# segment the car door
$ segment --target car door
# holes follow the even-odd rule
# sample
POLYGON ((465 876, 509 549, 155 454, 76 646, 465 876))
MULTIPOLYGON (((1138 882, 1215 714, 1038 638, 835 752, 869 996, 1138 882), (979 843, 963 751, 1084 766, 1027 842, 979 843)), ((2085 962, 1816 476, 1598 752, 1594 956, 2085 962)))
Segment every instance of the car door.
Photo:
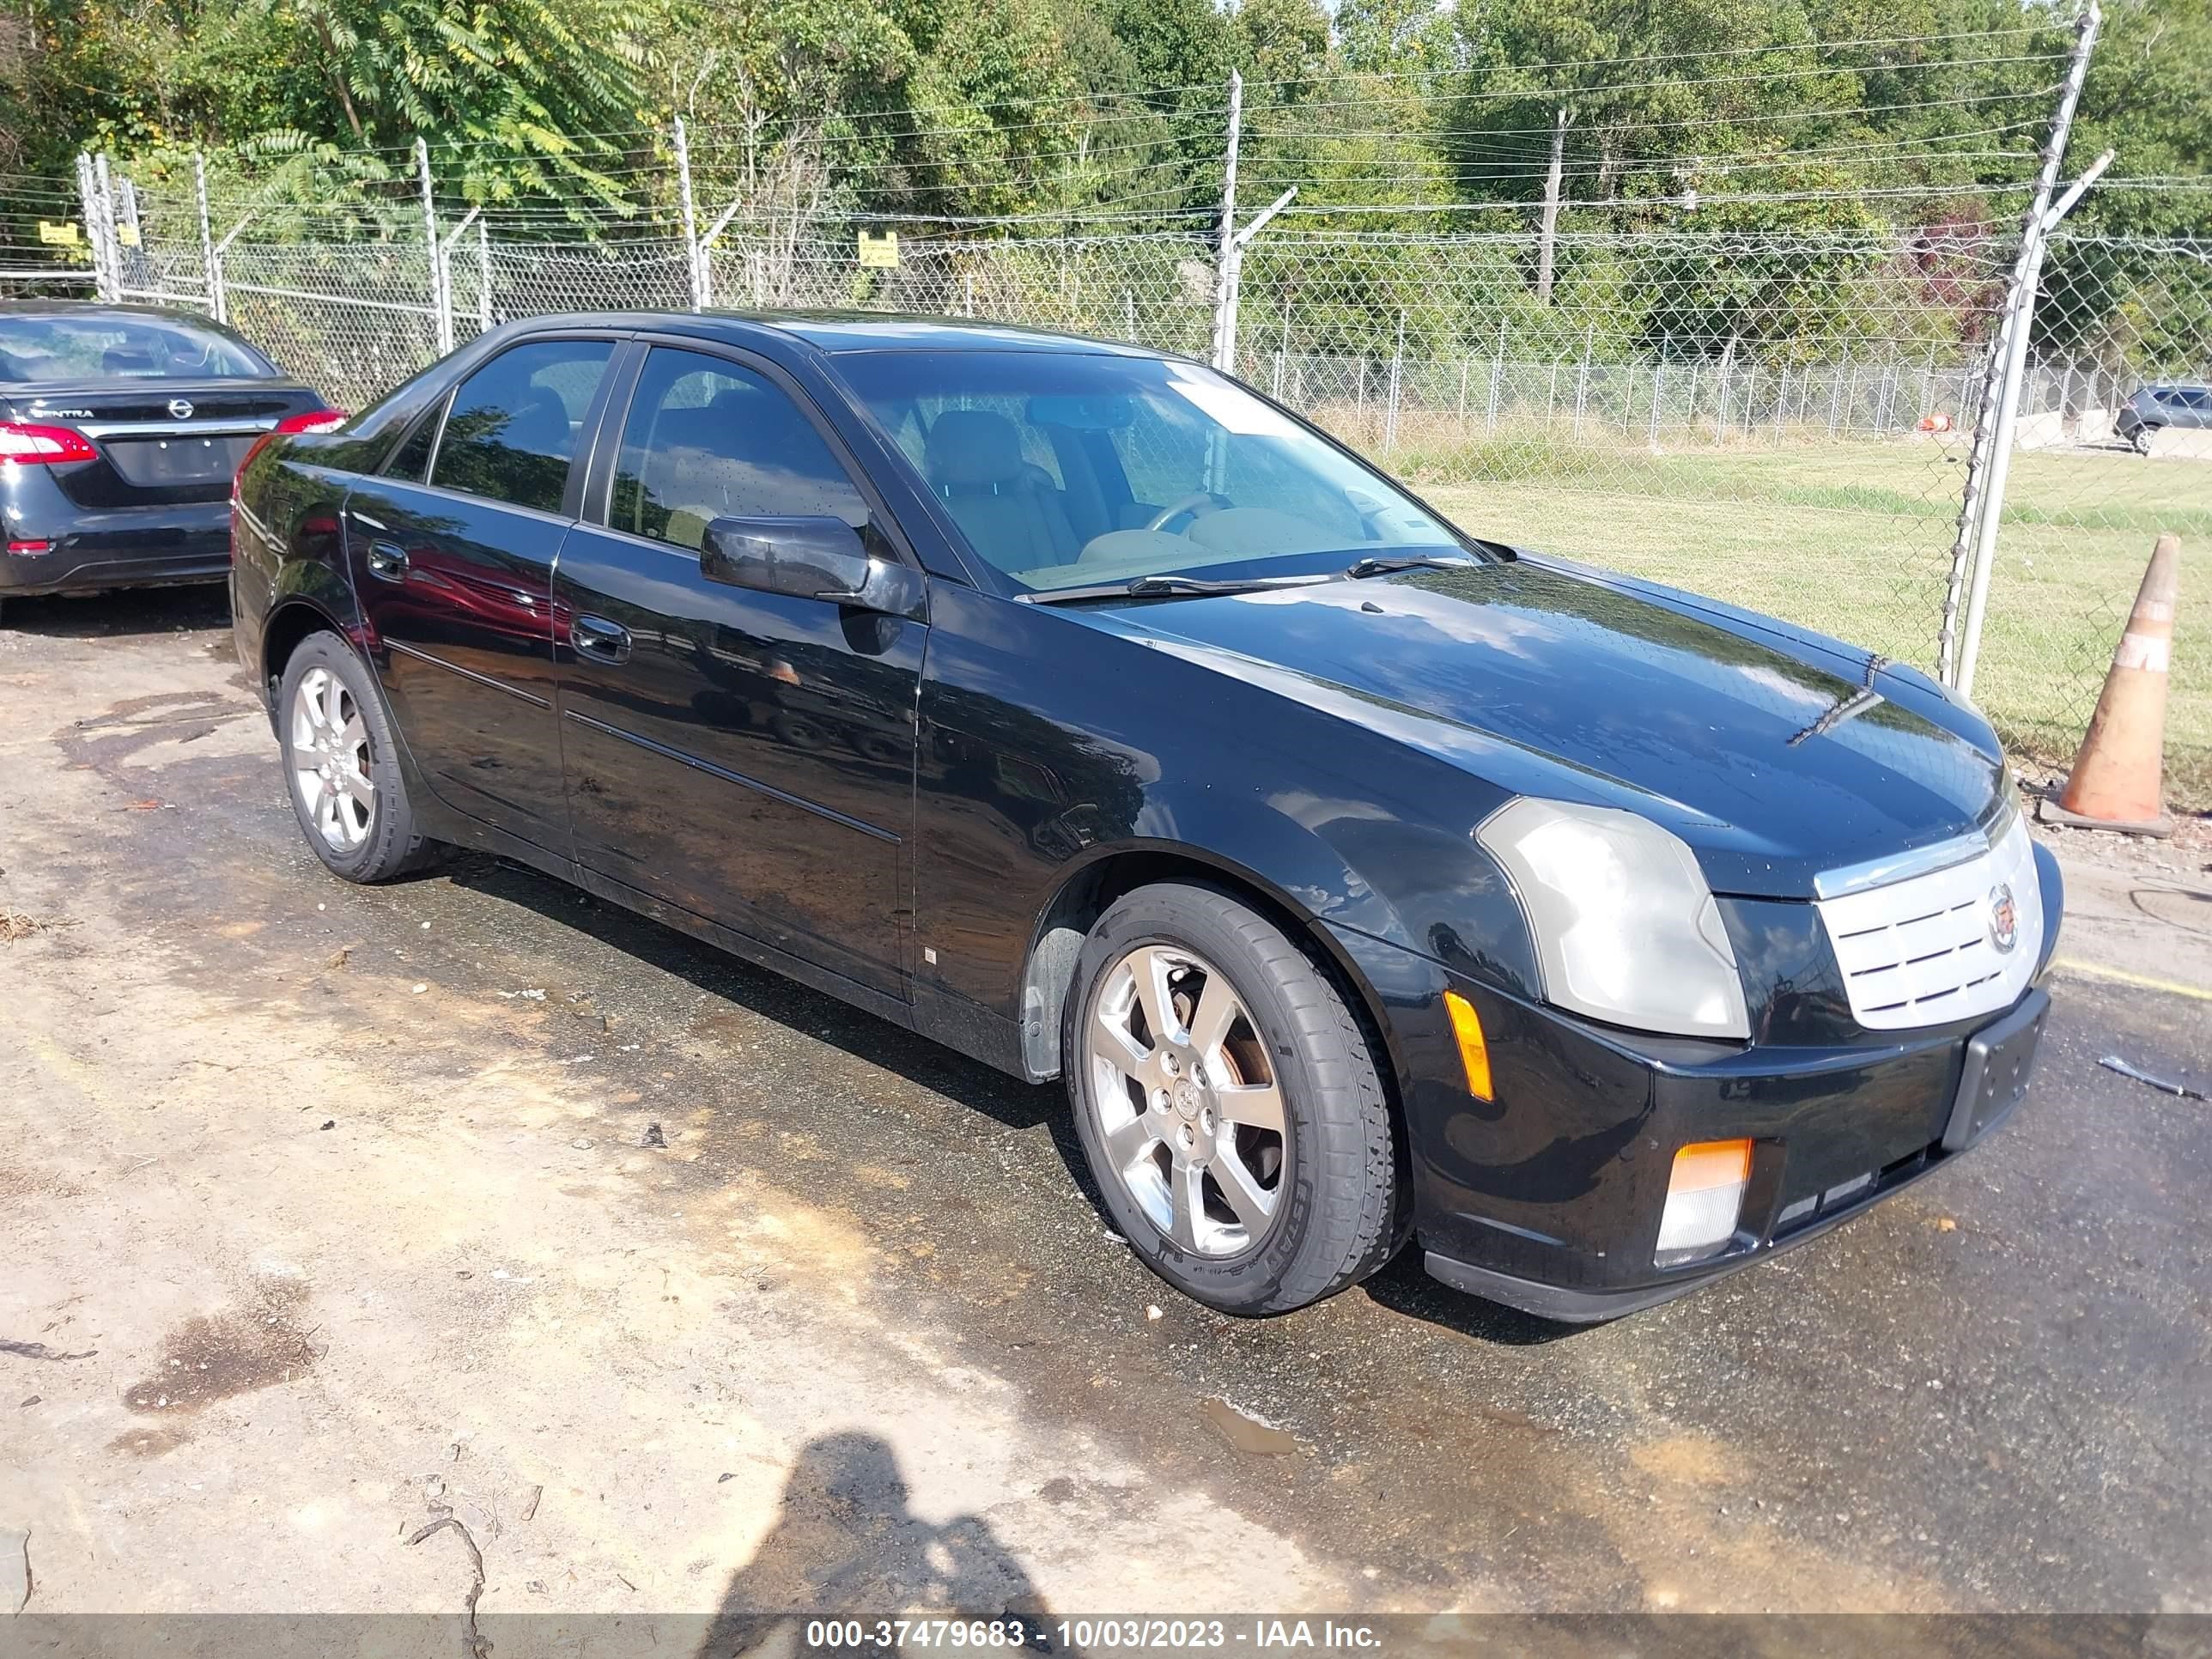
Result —
POLYGON ((730 586, 703 572, 700 556, 708 524, 720 517, 832 515, 855 527, 874 550, 896 558, 870 499, 798 396, 763 365, 738 358, 655 344, 644 354, 625 408, 608 415, 605 503, 569 534, 555 578, 555 605, 564 620, 558 696, 576 858, 599 875, 741 932, 877 991, 902 996, 916 697, 927 626, 826 601, 730 586))
POLYGON ((360 481, 349 497, 345 519, 349 567, 370 634, 373 659, 400 731, 429 788, 447 805, 489 826, 566 855, 567 819, 555 712, 551 571, 574 514, 570 471, 618 342, 611 337, 536 338, 511 346, 475 369, 403 444, 384 475, 360 481))

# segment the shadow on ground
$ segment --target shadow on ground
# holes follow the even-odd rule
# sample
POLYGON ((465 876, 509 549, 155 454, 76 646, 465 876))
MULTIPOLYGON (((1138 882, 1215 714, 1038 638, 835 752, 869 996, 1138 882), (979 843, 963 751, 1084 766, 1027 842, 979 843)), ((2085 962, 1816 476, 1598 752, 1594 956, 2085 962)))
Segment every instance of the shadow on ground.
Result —
POLYGON ((228 587, 218 583, 182 586, 116 591, 95 594, 15 598, 0 591, 0 631, 58 638, 96 638, 225 628, 230 621, 228 587))
MULTIPOLYGON (((527 867, 482 854, 464 854, 438 871, 459 886, 514 904, 566 927, 583 927, 595 938, 650 967, 683 980, 702 991, 878 1066, 1018 1131, 1046 1127, 1074 1185, 1095 1207, 1100 1200, 1058 1084, 1031 1086, 825 994, 733 957, 680 931, 587 895, 527 867)), ((1483 1341, 1510 1346, 1541 1346, 1589 1328, 1547 1321, 1455 1291, 1425 1274, 1418 1243, 1409 1243, 1389 1265, 1356 1291, 1393 1311, 1483 1341)))
MULTIPOLYGON (((794 1620, 860 1617, 872 1621, 889 1609, 907 1608, 921 1614, 988 1620, 1020 1616, 1035 1630, 1048 1615, 1026 1573, 981 1516, 963 1514, 939 1525, 915 1516, 893 1448, 872 1433, 842 1432, 820 1436, 803 1447, 786 1481, 776 1520, 749 1561, 732 1575, 697 1659, 723 1659, 768 1647, 803 1649, 783 1626, 794 1620)), ((897 1642, 878 1644, 865 1623, 860 1644, 841 1644, 841 1651, 865 1659, 896 1654, 897 1642)))

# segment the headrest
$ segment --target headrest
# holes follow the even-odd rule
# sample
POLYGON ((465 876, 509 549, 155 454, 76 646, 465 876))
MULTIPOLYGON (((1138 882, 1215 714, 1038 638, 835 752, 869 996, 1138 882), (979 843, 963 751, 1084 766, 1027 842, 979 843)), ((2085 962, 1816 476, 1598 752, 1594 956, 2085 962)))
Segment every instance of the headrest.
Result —
POLYGON ((1013 422, 1005 416, 988 410, 958 410, 942 412, 928 430, 925 448, 925 465, 933 484, 956 488, 1004 485, 1022 477, 1024 465, 1019 434, 1013 422))
POLYGON ((536 386, 528 388, 500 434, 499 440, 509 447, 565 455, 573 439, 565 405, 550 387, 536 386))

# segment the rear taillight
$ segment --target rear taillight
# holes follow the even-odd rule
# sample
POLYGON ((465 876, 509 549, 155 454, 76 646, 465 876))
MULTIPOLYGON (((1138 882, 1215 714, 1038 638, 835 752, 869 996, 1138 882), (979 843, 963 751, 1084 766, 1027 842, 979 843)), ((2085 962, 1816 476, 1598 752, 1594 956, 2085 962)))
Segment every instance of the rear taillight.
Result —
POLYGON ((24 465, 58 465, 97 460, 99 453, 82 434, 67 428, 0 421, 0 462, 24 465))
POLYGON ((255 441, 240 460, 234 474, 232 497, 234 502, 238 498, 240 479, 262 448, 277 435, 322 434, 333 431, 351 417, 346 411, 325 409, 292 415, 280 419, 275 427, 255 441))

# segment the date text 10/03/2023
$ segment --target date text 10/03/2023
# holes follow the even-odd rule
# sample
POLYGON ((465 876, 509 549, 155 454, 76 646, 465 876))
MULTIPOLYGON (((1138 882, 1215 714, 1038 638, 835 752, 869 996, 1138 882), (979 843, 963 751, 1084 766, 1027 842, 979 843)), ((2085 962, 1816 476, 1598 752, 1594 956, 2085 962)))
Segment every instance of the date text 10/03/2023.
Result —
POLYGON ((1242 1620, 1103 1617, 1027 1621, 1017 1619, 880 1618, 809 1620, 805 1629, 805 1644, 816 1650, 899 1649, 1111 1650, 1127 1651, 1246 1649, 1259 1651, 1325 1649, 1371 1652, 1382 1646, 1381 1635, 1370 1625, 1324 1619, 1257 1617, 1242 1620))

